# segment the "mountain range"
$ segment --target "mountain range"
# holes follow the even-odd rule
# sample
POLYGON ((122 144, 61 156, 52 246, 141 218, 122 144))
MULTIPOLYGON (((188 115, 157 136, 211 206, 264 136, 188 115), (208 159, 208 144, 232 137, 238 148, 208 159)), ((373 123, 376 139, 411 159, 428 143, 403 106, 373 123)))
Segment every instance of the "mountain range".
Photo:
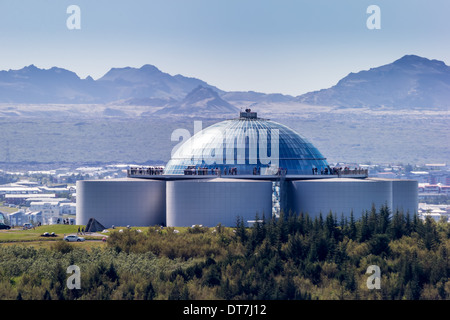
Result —
POLYGON ((164 103, 182 99, 190 92, 199 86, 207 87, 219 92, 221 91, 201 80, 180 75, 172 76, 163 72, 151 65, 145 65, 140 68, 113 68, 97 81, 89 77, 82 79, 73 72, 55 67, 48 69, 41 69, 31 65, 18 70, 0 71, 0 102, 5 103, 109 103, 115 101, 119 101, 123 103, 137 101, 164 103))
POLYGON ((345 107, 368 107, 373 108, 386 107, 399 109, 403 108, 412 109, 448 109, 450 105, 450 67, 441 61, 428 59, 414 55, 406 55, 392 63, 365 71, 361 71, 357 73, 351 73, 342 79, 334 86, 330 88, 308 93, 297 97, 297 101, 306 104, 345 107))
POLYGON ((60 68, 41 69, 33 65, 17 70, 0 71, 0 103, 21 104, 94 104, 135 105, 159 107, 155 114, 180 114, 220 112, 225 113, 236 112, 238 106, 266 103, 298 103, 312 105, 343 107, 357 107, 407 109, 425 109, 448 110, 450 103, 450 67, 441 61, 428 59, 414 55, 407 55, 389 64, 350 74, 343 78, 330 88, 304 94, 295 97, 281 94, 268 94, 256 92, 226 92, 202 80, 181 75, 172 75, 160 71, 157 67, 148 64, 138 68, 127 67, 123 68, 113 68, 102 77, 96 80, 89 76, 83 80, 74 72, 60 68))

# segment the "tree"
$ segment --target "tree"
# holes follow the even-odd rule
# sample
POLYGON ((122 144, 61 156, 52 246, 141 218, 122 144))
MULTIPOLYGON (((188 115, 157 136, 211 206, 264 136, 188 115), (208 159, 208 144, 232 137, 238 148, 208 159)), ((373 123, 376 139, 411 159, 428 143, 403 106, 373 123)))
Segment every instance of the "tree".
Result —
POLYGON ((156 294, 156 293, 153 286, 151 281, 150 280, 146 286, 145 286, 144 290, 144 294, 143 296, 144 300, 153 300, 155 298, 156 294))
POLYGON ((353 209, 350 213, 350 224, 348 232, 348 238, 352 240, 355 240, 357 235, 358 231, 356 227, 355 218, 353 214, 353 209))
POLYGON ((261 221, 258 214, 256 214, 255 218, 255 222, 252 227, 251 232, 249 237, 252 248, 256 248, 256 246, 264 240, 265 236, 265 223, 264 219, 261 221))
POLYGON ((204 273, 203 278, 203 283, 207 286, 211 287, 220 285, 221 281, 220 279, 221 277, 221 272, 220 267, 216 264, 213 265, 207 269, 206 273, 204 273))
POLYGON ((371 238, 372 233, 369 225, 369 221, 368 212, 364 212, 361 218, 359 232, 359 242, 364 242, 371 238))
POLYGON ((62 266, 60 261, 58 261, 55 267, 54 275, 52 279, 51 280, 51 288, 55 290, 58 300, 64 300, 64 290, 66 287, 66 279, 67 275, 66 271, 62 266))
POLYGON ((238 216, 236 219, 236 235, 240 240, 242 244, 245 244, 247 242, 248 238, 247 231, 245 227, 245 223, 244 222, 243 217, 238 216))
POLYGON ((368 220, 367 220, 369 231, 370 229, 370 235, 369 239, 373 234, 378 233, 379 233, 379 215, 377 212, 375 204, 372 204, 372 207, 368 216, 368 220))
POLYGON ((404 213, 397 210, 396 211, 393 215, 392 221, 391 222, 391 226, 389 230, 390 237, 392 240, 396 240, 401 238, 402 236, 406 234, 406 229, 405 220, 403 214, 404 213))
POLYGON ((419 234, 425 246, 428 250, 432 250, 436 248, 436 247, 440 242, 439 235, 437 231, 436 224, 435 220, 427 215, 423 228, 420 228, 419 234))
POLYGON ((408 236, 411 235, 412 229, 412 225, 410 212, 408 211, 407 211, 405 216, 404 227, 404 235, 408 236))
POLYGON ((337 229, 337 225, 334 217, 332 211, 330 211, 326 217, 325 222, 325 234, 327 238, 335 237, 336 229, 337 229))
POLYGON ((369 242, 372 254, 377 255, 388 254, 389 252, 389 244, 390 240, 388 236, 385 234, 378 234, 371 238, 370 242, 369 242))
POLYGON ((220 287, 220 295, 223 299, 227 300, 231 300, 233 296, 232 290, 229 279, 228 278, 224 281, 223 281, 220 287))
POLYGON ((389 208, 386 204, 381 206, 380 210, 378 226, 378 233, 385 234, 387 231, 390 225, 390 212, 389 208))
POLYGON ((50 292, 46 289, 45 291, 42 299, 45 300, 52 300, 51 297, 50 292))
POLYGON ((168 297, 168 300, 182 300, 183 296, 184 288, 185 287, 184 280, 179 274, 173 283, 173 287, 168 297))
POLYGON ((284 300, 292 300, 297 299, 297 289, 293 281, 292 276, 289 275, 283 279, 280 285, 279 290, 279 299, 284 300))
POLYGON ((105 274, 109 279, 111 282, 115 282, 119 280, 119 277, 117 272, 113 263, 111 262, 109 267, 108 270, 106 270, 105 274))
POLYGON ((299 233, 293 234, 289 234, 289 239, 286 246, 286 256, 297 264, 299 264, 305 257, 307 253, 307 249, 306 245, 303 244, 303 240, 301 235, 299 233))
POLYGON ((411 232, 416 232, 420 234, 422 232, 423 224, 422 220, 418 217, 417 213, 414 213, 412 221, 411 232))

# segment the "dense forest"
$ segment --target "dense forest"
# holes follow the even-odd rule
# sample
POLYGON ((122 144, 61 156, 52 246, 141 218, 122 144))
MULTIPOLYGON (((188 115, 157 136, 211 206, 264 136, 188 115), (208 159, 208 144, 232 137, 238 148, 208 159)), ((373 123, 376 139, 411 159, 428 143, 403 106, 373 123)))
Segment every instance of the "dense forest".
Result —
POLYGON ((232 299, 364 299, 450 299, 450 265, 449 261, 450 241, 450 224, 445 221, 422 220, 416 215, 400 212, 391 213, 386 206, 365 212, 360 218, 337 216, 331 213, 313 218, 307 214, 283 214, 278 218, 255 217, 260 222, 247 229, 241 218, 236 218, 236 228, 226 228, 220 225, 214 228, 196 227, 177 230, 173 228, 149 227, 142 231, 133 229, 112 232, 104 248, 83 249, 58 240, 49 249, 38 249, 28 246, 0 246, 0 299, 50 299, 54 300, 89 299, 131 299, 187 300, 232 299), (81 276, 81 289, 67 289, 66 282, 69 275, 66 270, 69 265, 79 265, 81 276), (368 289, 366 269, 372 265, 379 266, 381 274, 380 289, 368 289))

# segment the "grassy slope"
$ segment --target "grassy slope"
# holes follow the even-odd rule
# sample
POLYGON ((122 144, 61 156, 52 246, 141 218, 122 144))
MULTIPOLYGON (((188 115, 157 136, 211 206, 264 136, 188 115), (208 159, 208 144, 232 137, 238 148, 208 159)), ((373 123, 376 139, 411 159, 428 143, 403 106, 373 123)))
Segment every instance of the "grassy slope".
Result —
MULTIPOLYGON (((23 241, 41 241, 55 240, 62 239, 66 233, 67 234, 75 233, 78 231, 78 227, 83 227, 85 226, 69 225, 46 225, 38 227, 34 229, 24 230, 20 229, 2 230, 0 232, 0 242, 23 241), (50 233, 54 232, 58 237, 41 237, 41 235, 46 232, 50 233)), ((84 238, 88 239, 92 236, 87 236, 84 238)))
MULTIPOLYGON (((82 225, 43 225, 34 229, 24 230, 20 228, 16 228, 8 230, 0 230, 0 243, 19 242, 51 241, 63 239, 65 235, 77 233, 78 229, 86 226, 82 225), (58 237, 41 237, 41 235, 46 232, 50 233, 54 232, 58 237)), ((94 235, 85 234, 83 237, 88 240, 91 239, 100 239, 101 237, 94 235)), ((114 229, 109 229, 110 232, 117 232, 121 229, 126 229, 126 227, 117 227, 114 229)), ((148 227, 132 227, 132 229, 146 231, 148 227)), ((178 230, 182 233, 187 232, 187 228, 176 228, 178 230)), ((171 230, 175 228, 165 228, 162 232, 174 232, 171 230)), ((107 232, 104 236, 108 236, 107 232)))

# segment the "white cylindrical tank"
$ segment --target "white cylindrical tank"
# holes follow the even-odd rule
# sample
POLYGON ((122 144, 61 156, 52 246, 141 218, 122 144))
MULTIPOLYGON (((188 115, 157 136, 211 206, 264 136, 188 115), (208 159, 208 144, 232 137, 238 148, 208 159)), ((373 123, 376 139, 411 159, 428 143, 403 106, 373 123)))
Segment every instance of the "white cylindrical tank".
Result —
POLYGON ((300 180, 292 181, 290 187, 290 197, 289 202, 291 206, 291 210, 296 213, 307 213, 312 216, 320 214, 326 215, 331 211, 339 217, 343 214, 348 217, 353 210, 354 218, 360 217, 365 210, 371 210, 373 203, 378 211, 382 205, 386 204, 392 209, 392 185, 391 181, 382 181, 366 179, 332 178, 328 179, 300 180))
POLYGON ((254 220, 257 214, 261 219, 263 215, 267 218, 271 217, 272 209, 272 182, 268 181, 235 179, 218 178, 214 179, 183 180, 175 181, 167 181, 167 200, 166 204, 167 212, 167 226, 185 226, 200 225, 212 227, 220 223, 225 226, 236 226, 237 217, 242 217, 245 224, 254 220))
POLYGON ((108 228, 112 226, 148 226, 165 224, 165 181, 142 179, 125 178, 121 179, 89 180, 80 180, 76 182, 77 190, 76 225, 86 225, 90 218, 94 218, 104 226, 108 228))
POLYGON ((398 210, 405 212, 405 215, 408 211, 411 215, 418 212, 418 181, 414 180, 392 180, 393 188, 393 200, 392 211, 398 210))

